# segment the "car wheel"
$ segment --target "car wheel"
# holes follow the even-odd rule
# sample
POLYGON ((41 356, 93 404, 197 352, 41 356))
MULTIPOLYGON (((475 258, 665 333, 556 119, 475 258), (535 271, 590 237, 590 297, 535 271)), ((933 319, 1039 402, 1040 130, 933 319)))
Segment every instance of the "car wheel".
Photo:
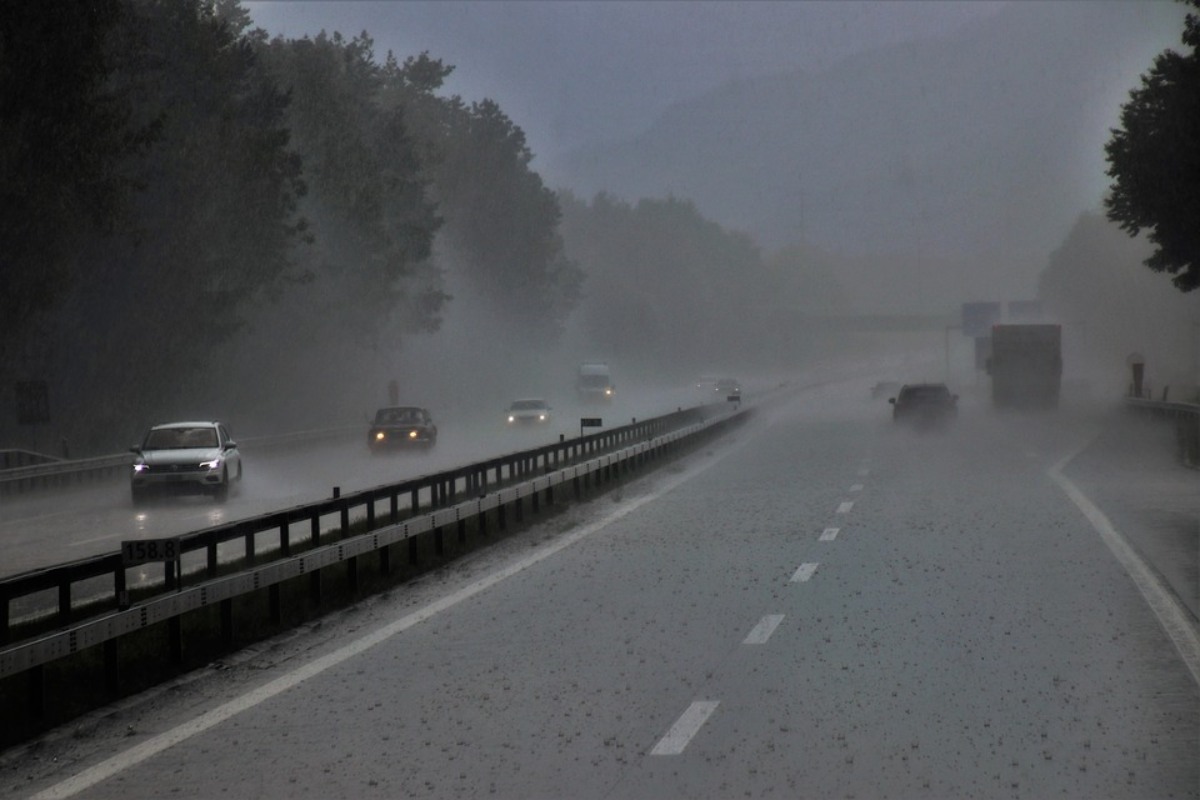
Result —
POLYGON ((214 489, 214 497, 217 502, 222 503, 228 499, 229 491, 229 477, 227 467, 222 471, 222 482, 214 489))

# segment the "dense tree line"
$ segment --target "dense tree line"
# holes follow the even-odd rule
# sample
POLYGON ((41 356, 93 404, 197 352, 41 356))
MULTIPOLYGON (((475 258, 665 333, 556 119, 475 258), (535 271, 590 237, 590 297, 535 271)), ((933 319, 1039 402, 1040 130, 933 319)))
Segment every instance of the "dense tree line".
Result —
MULTIPOLYGON (((1185 53, 1169 50, 1160 54, 1121 110, 1120 124, 1107 144, 1108 175, 1115 180, 1106 202, 1107 216, 1133 237, 1145 229, 1154 249, 1143 262, 1154 271, 1172 275, 1175 287, 1186 293, 1200 287, 1200 155, 1200 14, 1188 13, 1182 37, 1185 53)), ((1200 10, 1200 0, 1183 0, 1187 5, 1200 10)))
MULTIPOLYGON (((9 399, 14 380, 46 380, 61 431, 85 447, 110 447, 150 421, 199 409, 228 414, 210 401, 220 398, 230 354, 257 347, 274 360, 302 361, 307 348, 335 336, 363 349, 396 349, 403 336, 436 329, 449 303, 443 268, 451 259, 462 280, 485 288, 520 324, 541 334, 558 332, 578 297, 582 274, 563 254, 557 200, 533 170, 521 130, 490 100, 471 104, 436 94, 452 68, 425 54, 399 62, 389 54, 380 64, 367 33, 348 39, 335 34, 297 40, 273 39, 255 28, 237 0, 65 0, 59 3, 13 3, 0 18, 0 278, 0 385, 9 399)), ((271 370, 263 369, 260 387, 239 387, 246 397, 271 384, 271 370)), ((0 430, 11 429, 12 415, 7 402, 0 430)))
POLYGON ((1040 279, 1038 296, 1054 319, 1063 324, 1066 361, 1071 376, 1100 380, 1096 394, 1108 396, 1124 390, 1128 375, 1126 359, 1135 352, 1145 357, 1147 374, 1156 390, 1167 384, 1194 384, 1193 371, 1199 343, 1194 325, 1195 299, 1185 296, 1137 265, 1150 255, 1154 246, 1143 237, 1133 238, 1123 235, 1118 226, 1098 213, 1081 214, 1064 242, 1052 253, 1040 279))
POLYGON ((811 317, 845 310, 845 297, 832 274, 814 253, 799 245, 766 255, 746 234, 727 229, 703 216, 691 202, 672 197, 629 203, 601 193, 588 202, 562 192, 563 237, 568 251, 588 275, 577 322, 580 345, 597 356, 642 363, 646 369, 686 376, 714 370, 737 372, 798 364, 818 344, 821 334, 809 324, 811 317))

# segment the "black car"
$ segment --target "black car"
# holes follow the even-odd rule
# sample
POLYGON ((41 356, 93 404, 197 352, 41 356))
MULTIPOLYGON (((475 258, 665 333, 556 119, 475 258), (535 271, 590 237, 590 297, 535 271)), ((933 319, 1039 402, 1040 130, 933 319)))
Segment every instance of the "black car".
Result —
POLYGON ((415 446, 429 448, 436 443, 438 430, 427 409, 407 406, 384 407, 377 411, 368 436, 368 444, 372 452, 415 446))
POLYGON ((957 416, 957 395, 951 393, 947 386, 941 383, 922 383, 920 384, 907 384, 901 387, 897 395, 889 400, 893 407, 893 420, 898 423, 910 424, 918 428, 936 427, 947 423, 957 416))

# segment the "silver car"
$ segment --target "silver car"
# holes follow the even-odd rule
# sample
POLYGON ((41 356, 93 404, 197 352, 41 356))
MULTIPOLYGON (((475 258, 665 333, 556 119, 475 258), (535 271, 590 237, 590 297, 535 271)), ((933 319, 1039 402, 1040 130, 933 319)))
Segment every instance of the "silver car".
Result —
POLYGON ((213 421, 167 423, 151 427, 141 445, 130 448, 135 455, 131 475, 131 496, 135 504, 142 502, 151 492, 192 493, 209 493, 221 502, 227 498, 231 482, 242 478, 243 472, 241 457, 236 444, 223 424, 213 421))
POLYGON ((507 423, 511 426, 520 425, 533 425, 544 424, 550 421, 551 415, 551 409, 547 402, 540 398, 526 398, 513 401, 509 408, 505 413, 507 423))

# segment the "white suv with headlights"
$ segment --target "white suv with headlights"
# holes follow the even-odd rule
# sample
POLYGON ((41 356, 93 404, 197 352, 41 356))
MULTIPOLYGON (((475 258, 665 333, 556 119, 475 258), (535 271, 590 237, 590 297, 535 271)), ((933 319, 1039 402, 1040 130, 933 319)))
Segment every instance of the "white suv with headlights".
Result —
POLYGON ((131 475, 131 492, 133 503, 138 504, 154 491, 211 493, 219 502, 227 498, 231 482, 242 478, 242 462, 237 446, 222 423, 213 422, 181 422, 157 425, 148 431, 141 445, 130 448, 135 455, 131 475))

